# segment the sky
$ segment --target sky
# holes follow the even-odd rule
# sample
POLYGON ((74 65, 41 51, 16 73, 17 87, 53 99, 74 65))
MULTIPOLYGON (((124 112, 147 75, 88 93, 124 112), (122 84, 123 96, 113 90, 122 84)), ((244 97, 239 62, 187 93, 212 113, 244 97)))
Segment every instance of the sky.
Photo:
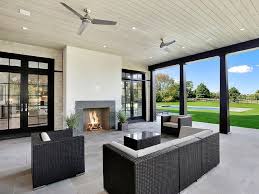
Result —
MULTIPOLYGON (((235 87, 243 94, 250 94, 255 93, 256 90, 259 90, 259 49, 257 50, 251 50, 244 52, 235 53, 227 55, 228 74, 229 84, 229 88, 235 87)), ((186 70, 186 79, 193 82, 195 88, 201 83, 205 83, 211 92, 219 92, 220 74, 219 57, 215 57, 209 59, 197 61, 189 63, 185 66, 186 70)), ((158 70, 157 69, 157 73, 164 73, 169 75, 176 80, 179 81, 179 66, 174 66, 158 70)))

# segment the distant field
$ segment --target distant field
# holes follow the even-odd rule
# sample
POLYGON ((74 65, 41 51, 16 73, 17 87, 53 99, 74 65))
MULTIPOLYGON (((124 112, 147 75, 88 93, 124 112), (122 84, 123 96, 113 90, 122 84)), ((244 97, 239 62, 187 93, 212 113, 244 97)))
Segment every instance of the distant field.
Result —
MULTIPOLYGON (((230 121, 232 126, 236 126, 250 128, 254 128, 259 129, 259 104, 255 104, 235 103, 230 103, 230 107, 241 108, 250 108, 253 110, 249 110, 244 112, 230 112, 230 121)), ((218 111, 210 110, 188 110, 188 114, 191 114, 194 121, 213 123, 218 124, 219 122, 219 113, 218 111)), ((190 106, 198 106, 203 107, 201 106, 212 107, 219 107, 219 102, 212 101, 214 102, 188 102, 187 105, 190 106)), ((171 102, 167 103, 157 103, 157 109, 175 113, 176 113, 180 112, 176 109, 168 107, 159 107, 162 105, 179 105, 179 102, 171 102)))

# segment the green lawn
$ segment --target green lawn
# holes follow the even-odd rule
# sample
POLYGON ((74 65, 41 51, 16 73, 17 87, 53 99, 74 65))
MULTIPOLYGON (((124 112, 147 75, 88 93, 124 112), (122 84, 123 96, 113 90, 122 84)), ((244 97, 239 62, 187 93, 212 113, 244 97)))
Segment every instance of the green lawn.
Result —
MULTIPOLYGON (((250 128, 254 128, 259 129, 259 104, 248 104, 236 103, 232 103, 231 102, 230 107, 241 108, 252 108, 252 110, 250 110, 243 112, 230 112, 230 118, 231 124, 232 126, 236 126, 250 128)), ((205 122, 210 123, 214 123, 218 124, 219 122, 219 113, 218 111, 206 110, 188 110, 188 114, 192 115, 193 121, 205 122)), ((200 106, 215 107, 219 107, 219 102, 187 102, 188 106, 200 106)), ((179 102, 170 102, 168 103, 157 103, 157 109, 161 110, 165 110, 171 112, 176 113, 180 112, 176 109, 167 107, 162 108, 158 106, 165 105, 179 105, 179 102)))

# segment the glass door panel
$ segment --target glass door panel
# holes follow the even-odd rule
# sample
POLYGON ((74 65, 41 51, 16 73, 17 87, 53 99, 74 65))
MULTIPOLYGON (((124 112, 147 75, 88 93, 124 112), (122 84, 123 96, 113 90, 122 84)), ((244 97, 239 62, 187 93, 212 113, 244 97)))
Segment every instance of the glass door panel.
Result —
POLYGON ((125 103, 126 107, 125 112, 126 113, 126 117, 129 118, 131 117, 131 85, 130 81, 125 81, 125 91, 126 89, 125 94, 125 99, 126 105, 125 103))
POLYGON ((28 126, 31 127, 48 125, 48 76, 46 75, 29 74, 28 77, 28 126))
POLYGON ((0 72, 0 130, 17 129, 21 127, 20 122, 21 117, 20 114, 20 102, 21 104, 20 97, 21 78, 21 74, 18 73, 0 72))
POLYGON ((133 117, 141 117, 142 115, 142 81, 133 81, 133 117))
MULTIPOLYGON (((8 96, 9 94, 8 89, 9 77, 9 73, 5 72, 0 72, 0 130, 4 130, 8 129, 8 96)), ((4 64, 4 59, 0 59, 0 64, 4 64)))
MULTIPOLYGON (((21 102, 20 97, 21 77, 21 74, 17 73, 10 73, 9 76, 9 129, 17 129, 21 127, 20 123, 21 117, 20 110, 21 105, 20 107, 21 102)), ((17 61, 19 61, 18 59, 17 61)))

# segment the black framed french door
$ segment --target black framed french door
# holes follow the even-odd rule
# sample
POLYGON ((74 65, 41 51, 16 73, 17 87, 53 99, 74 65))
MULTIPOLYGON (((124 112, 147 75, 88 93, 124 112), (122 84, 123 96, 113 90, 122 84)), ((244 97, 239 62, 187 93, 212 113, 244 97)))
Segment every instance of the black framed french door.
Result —
POLYGON ((22 55, 0 52, 0 135, 22 133, 28 133, 36 131, 43 131, 54 130, 54 60, 46 58, 22 55))
POLYGON ((125 113, 128 119, 128 120, 132 120, 145 119, 146 115, 145 109, 146 105, 145 94, 145 75, 143 72, 128 70, 123 69, 122 72, 122 109, 125 113))

